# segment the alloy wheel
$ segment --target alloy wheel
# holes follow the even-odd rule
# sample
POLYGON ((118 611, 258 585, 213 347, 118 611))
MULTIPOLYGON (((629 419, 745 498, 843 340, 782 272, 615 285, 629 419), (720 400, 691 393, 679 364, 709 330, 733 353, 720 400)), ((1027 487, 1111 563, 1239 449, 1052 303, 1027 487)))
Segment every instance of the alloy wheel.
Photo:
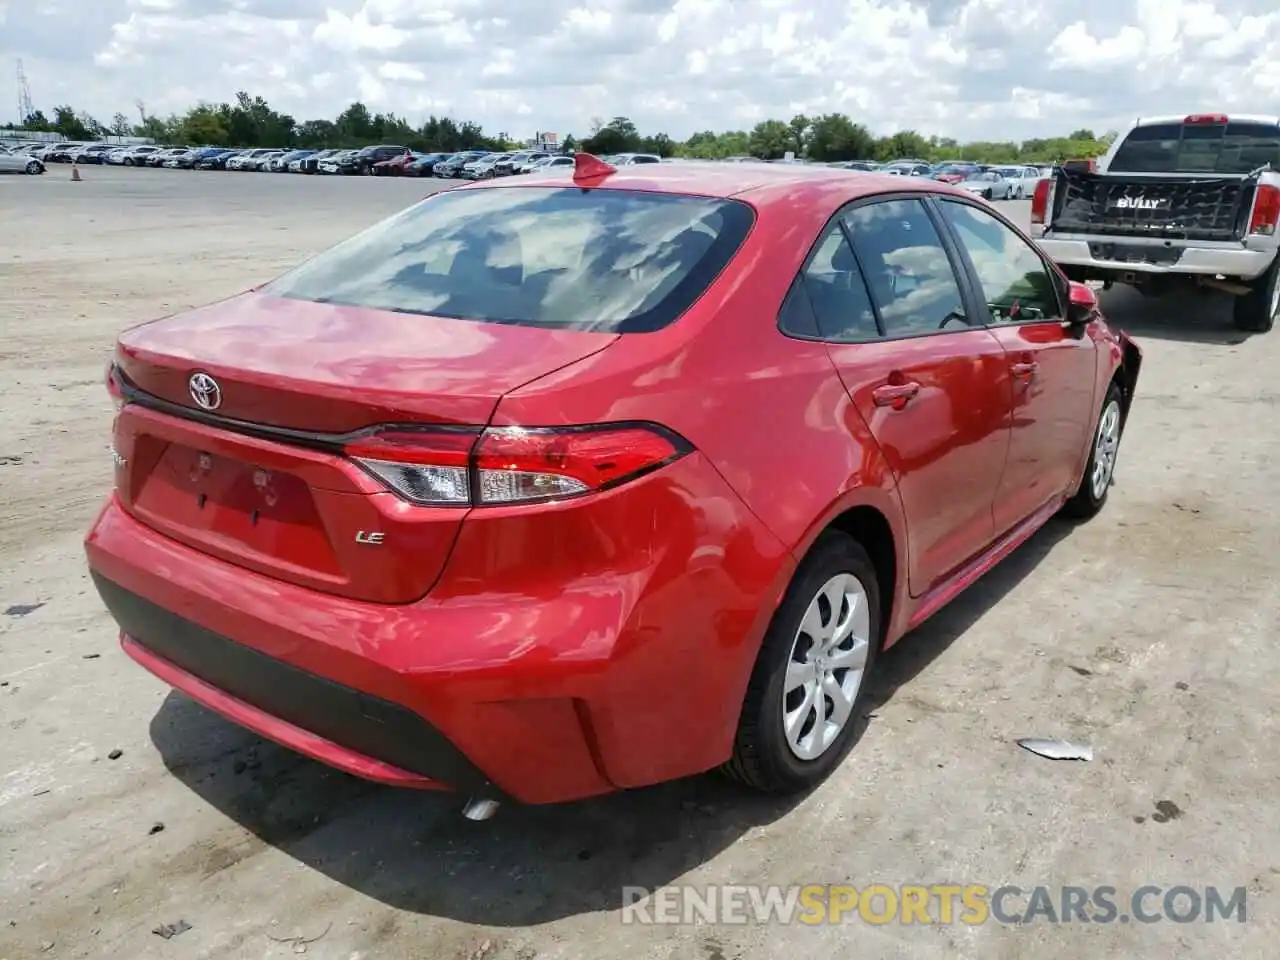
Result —
POLYGON ((1120 436, 1121 411, 1119 402, 1113 399, 1105 407, 1100 418, 1095 442, 1093 471, 1090 480, 1092 494, 1095 500, 1100 500, 1107 490, 1113 477, 1120 436))
POLYGON ((810 601, 793 641, 783 687, 783 733, 790 751, 800 760, 813 761, 827 751, 848 723, 865 674, 870 646, 870 607, 865 585, 852 573, 841 573, 829 579, 810 601))

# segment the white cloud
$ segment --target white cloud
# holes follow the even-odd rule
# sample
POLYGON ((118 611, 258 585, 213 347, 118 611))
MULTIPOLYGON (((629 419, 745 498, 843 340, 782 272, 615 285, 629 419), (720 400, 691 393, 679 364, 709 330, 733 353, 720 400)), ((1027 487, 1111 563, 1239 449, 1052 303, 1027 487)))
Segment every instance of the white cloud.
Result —
MULTIPOLYGON (((1103 131, 1137 115, 1202 110, 1265 112, 1280 109, 1280 11, 1275 0, 870 0, 498 0, 44 0, 24 3, 0 0, 0 64, 22 56, 37 107, 69 103, 104 119, 142 99, 155 114, 181 110, 195 100, 225 101, 242 88, 300 119, 332 117, 358 97, 370 108, 420 121, 433 111, 479 122, 488 130, 528 135, 537 130, 584 133, 592 116, 629 116, 642 131, 680 136, 804 112, 844 111, 881 134, 908 128, 966 139, 1025 138, 1089 127, 1103 131)), ((0 71, 0 104, 16 104, 12 69, 0 71)))

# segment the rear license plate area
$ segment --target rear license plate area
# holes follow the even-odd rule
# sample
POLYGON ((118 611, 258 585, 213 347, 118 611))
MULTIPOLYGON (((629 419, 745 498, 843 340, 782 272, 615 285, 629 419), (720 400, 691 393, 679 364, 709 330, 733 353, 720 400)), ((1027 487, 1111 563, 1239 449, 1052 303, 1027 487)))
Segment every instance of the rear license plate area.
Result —
POLYGON ((1172 266, 1180 261, 1184 248, 1159 245, 1128 244, 1120 242, 1090 242, 1089 247, 1091 257, 1096 260, 1123 263, 1161 265, 1172 266))
POLYGON ((155 466, 142 481, 134 499, 134 510, 146 515, 155 526, 205 543, 226 547, 239 544, 252 553, 331 574, 339 570, 312 492, 300 477, 230 457, 148 437, 150 443, 163 444, 163 450, 154 450, 155 466))

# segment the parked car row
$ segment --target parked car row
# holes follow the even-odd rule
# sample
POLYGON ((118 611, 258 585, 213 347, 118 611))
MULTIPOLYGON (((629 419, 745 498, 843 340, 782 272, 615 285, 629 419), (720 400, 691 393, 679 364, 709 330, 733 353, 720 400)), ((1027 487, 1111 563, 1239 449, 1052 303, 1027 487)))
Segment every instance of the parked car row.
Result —
MULTIPOLYGON (((421 153, 400 145, 378 145, 355 149, 309 149, 197 147, 154 145, 122 146, 104 143, 59 142, 20 145, 24 155, 37 159, 41 170, 46 162, 188 169, 317 174, 437 177, 464 179, 483 179, 517 174, 544 167, 572 166, 572 158, 533 150, 497 152, 485 150, 470 150, 454 153, 421 153)), ((618 164, 659 162, 657 155, 625 154, 609 159, 618 164)))
MULTIPOLYGON (((518 174, 549 167, 572 166, 572 157, 533 150, 507 151, 469 150, 458 152, 419 152, 402 145, 383 144, 356 149, 309 149, 197 147, 175 147, 159 145, 121 146, 103 143, 30 144, 30 154, 46 162, 161 167, 165 168, 318 174, 435 177, 477 180, 518 174)), ((654 154, 626 153, 603 158, 618 166, 661 162, 661 158, 654 154)))
MULTIPOLYGON (((123 146, 101 143, 41 143, 18 146, 22 156, 45 162, 160 167, 186 169, 341 175, 392 176, 479 180, 572 166, 572 157, 533 150, 507 151, 469 150, 454 153, 414 151, 404 145, 384 144, 354 149, 312 149, 189 147, 155 145, 123 146)), ((1025 199, 1033 196, 1037 182, 1053 175, 1053 167, 1034 165, 994 165, 965 161, 929 162, 921 159, 903 158, 889 162, 843 161, 823 165, 844 169, 935 180, 956 185, 987 200, 1025 199)), ((625 153, 601 157, 616 166, 666 162, 655 154, 625 153)), ((719 162, 752 163, 810 163, 799 159, 763 161, 750 157, 731 157, 719 162)))
POLYGON ((1045 165, 995 165, 964 161, 947 161, 935 164, 916 159, 903 159, 880 165, 856 161, 849 164, 839 164, 857 169, 874 170, 891 175, 925 178, 951 184, 989 200, 1020 199, 1030 198, 1034 193, 1036 183, 1052 174, 1052 167, 1045 165))

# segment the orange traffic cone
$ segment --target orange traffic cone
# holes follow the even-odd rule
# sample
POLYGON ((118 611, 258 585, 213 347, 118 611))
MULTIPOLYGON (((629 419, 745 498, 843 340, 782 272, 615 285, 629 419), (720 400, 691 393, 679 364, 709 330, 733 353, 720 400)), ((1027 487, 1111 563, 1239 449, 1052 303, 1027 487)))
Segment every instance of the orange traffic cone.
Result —
POLYGON ((82 179, 77 164, 73 161, 71 169, 71 182, 80 182, 82 179))

